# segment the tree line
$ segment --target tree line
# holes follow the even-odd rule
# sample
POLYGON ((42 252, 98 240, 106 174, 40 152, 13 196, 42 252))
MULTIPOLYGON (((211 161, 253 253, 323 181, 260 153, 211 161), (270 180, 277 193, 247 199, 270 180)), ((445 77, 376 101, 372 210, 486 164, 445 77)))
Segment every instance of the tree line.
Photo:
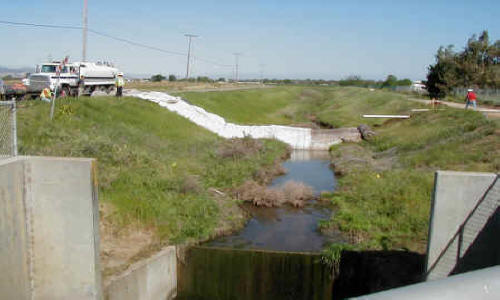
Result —
POLYGON ((413 83, 411 80, 406 78, 404 79, 399 79, 394 75, 388 75, 384 81, 379 81, 363 79, 360 76, 354 75, 338 81, 339 86, 353 86, 373 88, 394 88, 398 86, 409 86, 413 83))
POLYGON ((442 98, 449 94, 455 88, 485 88, 498 89, 500 86, 500 39, 491 44, 487 30, 482 32, 479 36, 474 35, 468 39, 467 43, 462 51, 455 51, 453 44, 446 47, 441 46, 435 55, 436 63, 429 66, 428 70, 426 86, 430 96, 433 97, 442 98))

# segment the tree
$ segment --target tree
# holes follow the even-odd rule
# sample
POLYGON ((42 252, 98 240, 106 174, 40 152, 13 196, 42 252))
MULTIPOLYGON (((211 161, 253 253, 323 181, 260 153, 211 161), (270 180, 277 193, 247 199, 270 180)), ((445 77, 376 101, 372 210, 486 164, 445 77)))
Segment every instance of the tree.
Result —
POLYGON ((397 79, 396 86, 410 86, 412 85, 412 81, 410 79, 404 78, 406 79, 398 80, 397 79))
POLYGON ((397 77, 393 75, 388 75, 386 79, 382 84, 382 88, 389 88, 397 86, 397 77))
POLYGON ((153 82, 161 82, 161 81, 166 79, 166 77, 160 74, 155 74, 157 75, 153 75, 150 80, 153 82))
POLYGON ((495 43, 490 43, 488 31, 484 31, 478 36, 474 35, 467 40, 467 43, 463 51, 457 53, 453 51, 453 46, 444 47, 440 47, 436 55, 436 63, 429 66, 429 71, 427 77, 427 89, 432 97, 445 97, 454 87, 465 87, 496 88, 500 87, 500 41, 495 41, 495 43))
POLYGON ((170 74, 168 78, 169 79, 167 80, 172 82, 177 80, 176 76, 172 74, 170 74))
POLYGON ((212 82, 212 81, 209 77, 205 76, 198 76, 196 80, 199 82, 212 82))
POLYGON ((447 47, 448 48, 440 47, 436 55, 436 64, 429 66, 429 71, 427 77, 426 87, 431 97, 442 98, 446 96, 451 91, 453 87, 457 86, 460 72, 461 72, 457 63, 457 54, 454 52, 452 44, 447 47))

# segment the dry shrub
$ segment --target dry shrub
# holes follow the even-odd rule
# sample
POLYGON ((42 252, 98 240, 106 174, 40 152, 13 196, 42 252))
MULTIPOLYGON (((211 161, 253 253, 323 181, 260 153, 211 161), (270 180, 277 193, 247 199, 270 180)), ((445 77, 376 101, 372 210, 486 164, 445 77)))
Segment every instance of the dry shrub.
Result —
POLYGON ((280 188, 284 193, 286 201, 290 204, 295 207, 303 207, 306 201, 310 200, 314 197, 313 189, 305 184, 301 182, 292 181, 288 181, 280 188))
POLYGON ((180 188, 180 192, 185 194, 190 193, 197 193, 201 191, 201 185, 198 176, 193 175, 189 175, 185 177, 184 177, 181 184, 180 188))
POLYGON ((279 162, 275 162, 273 166, 268 168, 264 168, 259 170, 254 174, 254 178, 259 181, 259 182, 264 184, 268 183, 275 177, 283 175, 287 173, 287 171, 279 162))
POLYGON ((300 182, 290 181, 283 185, 278 187, 270 188, 257 183, 257 182, 251 180, 247 181, 236 190, 236 194, 237 198, 246 202, 249 202, 256 206, 267 207, 278 207, 287 203, 295 207, 303 207, 306 201, 313 199, 313 192, 312 188, 300 182))
POLYGON ((217 151, 217 155, 223 158, 234 158, 232 159, 242 158, 257 153, 261 150, 263 146, 261 141, 247 137, 240 139, 236 138, 230 139, 225 142, 221 145, 217 151))

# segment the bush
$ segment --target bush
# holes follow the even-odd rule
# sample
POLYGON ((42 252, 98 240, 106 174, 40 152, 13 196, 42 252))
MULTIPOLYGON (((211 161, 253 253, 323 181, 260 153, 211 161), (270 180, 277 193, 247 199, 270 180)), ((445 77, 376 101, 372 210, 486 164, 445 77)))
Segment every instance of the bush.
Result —
POLYGON ((245 157, 257 153, 261 150, 263 146, 261 141, 247 137, 242 139, 231 139, 224 143, 219 147, 217 151, 217 155, 222 158, 231 158, 236 159, 245 157))
POLYGON ((158 75, 153 75, 150 80, 153 82, 160 82, 166 79, 166 77, 160 74, 156 74, 158 75))
POLYGON ((278 207, 284 204, 289 204, 295 207, 303 207, 306 201, 313 199, 313 192, 312 188, 300 182, 290 181, 279 187, 272 187, 270 188, 260 184, 252 180, 246 181, 246 182, 236 190, 236 197, 240 200, 251 203, 256 206, 269 207, 278 207))

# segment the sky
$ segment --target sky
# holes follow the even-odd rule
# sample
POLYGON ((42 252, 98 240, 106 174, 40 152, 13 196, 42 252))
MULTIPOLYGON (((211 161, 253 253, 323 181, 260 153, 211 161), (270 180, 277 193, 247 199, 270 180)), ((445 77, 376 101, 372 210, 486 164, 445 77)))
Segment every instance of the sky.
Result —
MULTIPOLYGON (((439 46, 454 44, 457 50, 462 49, 470 36, 488 29, 491 41, 500 39, 500 0, 438 0, 402 1, 376 0, 325 1, 267 0, 252 1, 200 0, 180 1, 154 0, 134 1, 124 0, 88 1, 88 28, 110 35, 166 50, 180 53, 185 55, 174 55, 143 48, 107 38, 89 32, 87 54, 88 61, 112 61, 127 74, 173 74, 184 78, 186 70, 187 39, 183 34, 190 33, 199 35, 192 43, 191 75, 196 76, 225 77, 230 78, 234 76, 235 53, 243 53, 239 58, 239 78, 284 78, 341 79, 351 75, 357 75, 367 79, 383 79, 390 74, 414 80, 425 79, 428 65, 434 63, 434 56, 439 46)), ((0 24, 0 66, 15 67, 30 67, 49 59, 61 59, 69 54, 71 61, 80 61, 82 56, 82 30, 54 29, 0 24)), ((60 25, 81 26, 83 0, 29 0, 17 1, 1 0, 0 21, 8 21, 60 25)))

